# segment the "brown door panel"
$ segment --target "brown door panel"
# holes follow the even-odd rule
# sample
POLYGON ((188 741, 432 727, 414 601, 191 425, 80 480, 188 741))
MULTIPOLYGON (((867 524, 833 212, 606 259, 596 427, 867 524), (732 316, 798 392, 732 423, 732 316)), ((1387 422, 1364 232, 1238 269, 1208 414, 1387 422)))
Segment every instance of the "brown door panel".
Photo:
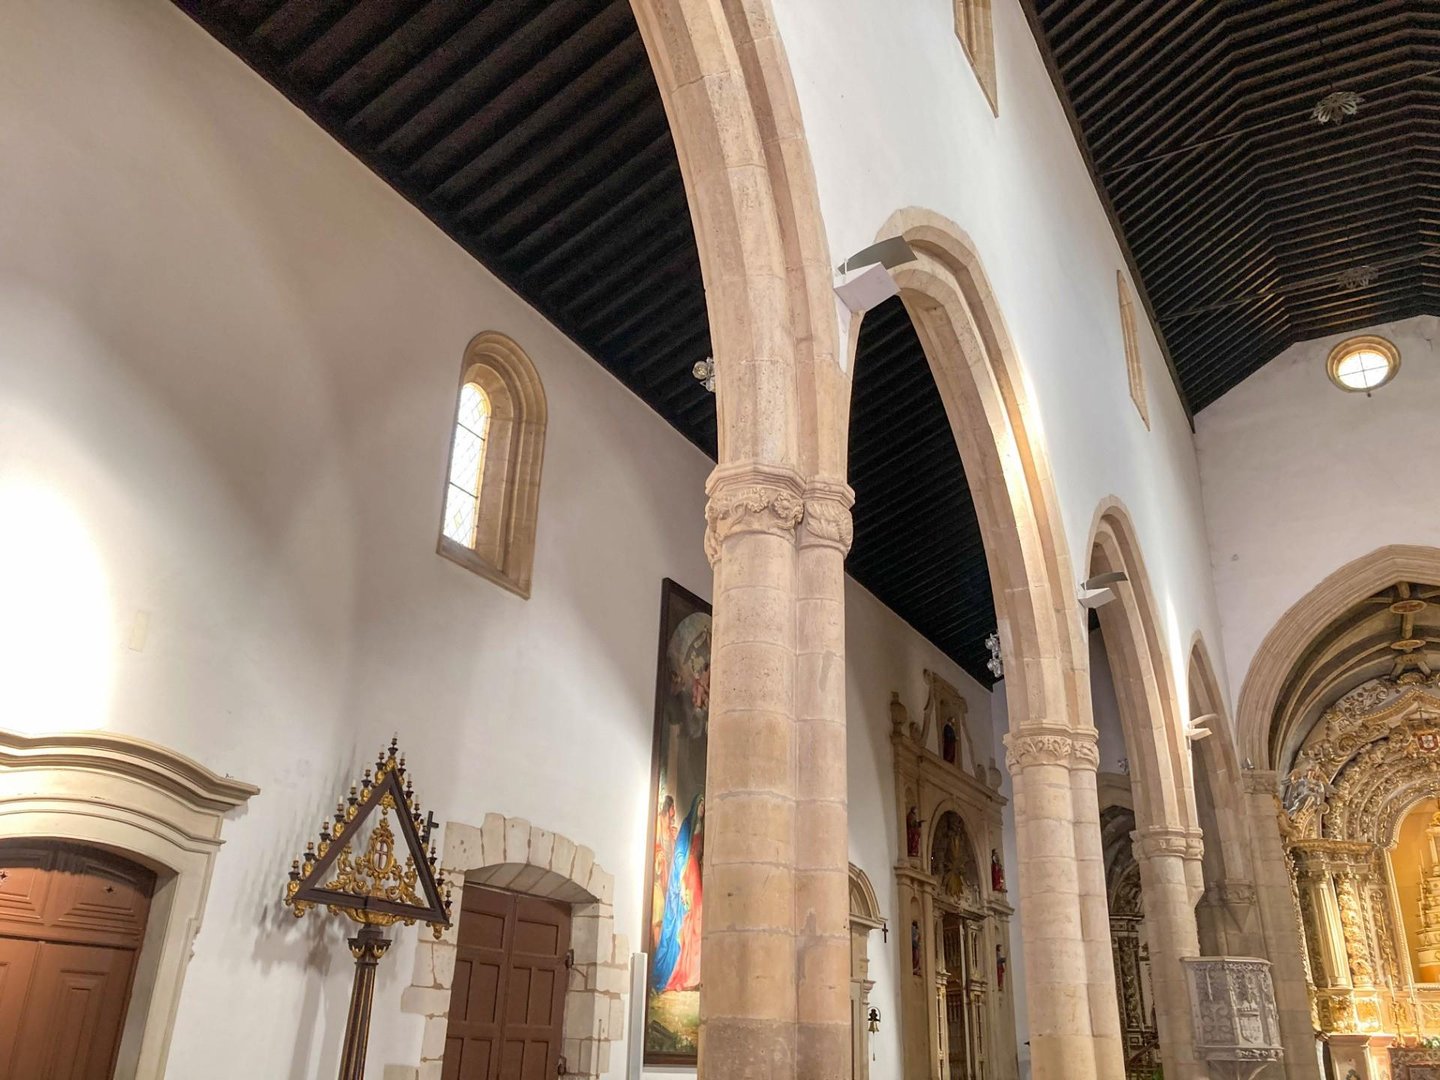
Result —
POLYGON ((0 938, 0 1080, 22 1075, 15 1071, 19 1040, 29 992, 41 944, 34 941, 0 938))
POLYGON ((136 957, 133 951, 104 947, 43 943, 40 947, 22 1020, 13 1074, 0 1080, 110 1080, 136 957))
POLYGON ((49 871, 55 852, 35 847, 0 846, 0 935, 37 937, 47 922, 46 911, 54 877, 49 871))
POLYGON ((462 900, 455 981, 452 987, 447 1044, 442 1080, 551 1080, 557 1072, 562 1034, 564 997, 568 975, 565 959, 569 946, 571 915, 567 905, 472 885, 466 887, 462 900))

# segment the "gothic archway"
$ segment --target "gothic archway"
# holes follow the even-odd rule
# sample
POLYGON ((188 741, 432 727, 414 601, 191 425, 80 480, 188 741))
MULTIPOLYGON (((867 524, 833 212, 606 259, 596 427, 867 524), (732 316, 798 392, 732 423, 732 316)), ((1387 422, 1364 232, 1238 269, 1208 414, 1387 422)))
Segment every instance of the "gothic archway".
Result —
POLYGON ((917 256, 893 272, 938 386, 971 489, 991 578, 1011 711, 1007 761, 1015 782, 1018 841, 1022 855, 1018 878, 1020 907, 1044 908, 1048 917, 1024 923, 1024 955, 1035 958, 1026 978, 1032 1069, 1036 1079, 1112 1077, 1122 1068, 1102 867, 1081 856, 1082 837, 1098 833, 1098 807, 1093 806, 1098 751, 1088 698, 1088 653, 1073 595, 1075 582, 1045 450, 1036 436, 1019 361, 974 245, 959 227, 930 211, 912 208, 894 213, 878 236, 904 235, 917 256), (1040 868, 1050 864, 1076 867, 1061 901, 1040 868), (1063 801, 1052 796, 1057 787, 1075 793, 1063 801))

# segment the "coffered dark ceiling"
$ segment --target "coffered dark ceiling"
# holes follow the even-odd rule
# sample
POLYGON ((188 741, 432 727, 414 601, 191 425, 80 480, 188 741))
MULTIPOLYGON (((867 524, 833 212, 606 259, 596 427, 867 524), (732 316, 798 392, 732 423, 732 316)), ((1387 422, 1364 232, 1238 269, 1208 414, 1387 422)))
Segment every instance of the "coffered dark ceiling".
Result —
MULTIPOLYGON (((1100 188, 1128 246, 1192 412, 1202 409, 1294 342, 1440 309, 1440 6, 1421 0, 1022 0, 1100 188), (1316 106, 1335 93, 1361 95, 1358 111, 1319 123, 1316 106)), ((1344 96, 1323 110, 1334 115, 1344 96)))
MULTIPOLYGON (((705 299, 686 196, 662 103, 627 0, 174 0, 181 7, 705 452, 715 455, 715 400, 691 375, 693 364, 711 353, 705 299)), ((894 302, 866 317, 857 359, 851 481, 858 493, 851 571, 858 581, 988 686, 983 637, 995 626, 988 578, 969 492, 934 383, 903 307, 894 302)))

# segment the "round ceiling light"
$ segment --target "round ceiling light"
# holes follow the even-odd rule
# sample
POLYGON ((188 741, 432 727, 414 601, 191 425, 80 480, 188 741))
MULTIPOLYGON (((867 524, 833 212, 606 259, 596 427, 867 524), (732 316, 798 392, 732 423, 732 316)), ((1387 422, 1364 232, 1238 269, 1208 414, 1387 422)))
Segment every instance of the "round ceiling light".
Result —
POLYGON ((1389 382, 1396 374, 1400 365, 1400 355, 1397 348, 1389 341, 1381 337, 1368 336, 1348 339, 1332 350, 1327 363, 1327 372, 1330 380, 1343 391, 1367 394, 1389 382))

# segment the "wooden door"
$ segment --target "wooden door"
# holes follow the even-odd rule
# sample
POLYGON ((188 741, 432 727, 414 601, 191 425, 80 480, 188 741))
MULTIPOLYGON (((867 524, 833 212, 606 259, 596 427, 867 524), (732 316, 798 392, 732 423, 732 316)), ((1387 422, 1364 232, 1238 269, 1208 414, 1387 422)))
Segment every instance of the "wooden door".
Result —
POLYGON ((108 1080, 112 1076, 137 956, 142 942, 155 877, 151 872, 104 852, 54 843, 0 843, 0 1080, 108 1080))
POLYGON ((569 905, 467 884, 462 897, 456 966, 449 1014, 442 1080, 547 1080, 557 1075, 561 1051, 564 1000, 567 987, 571 915, 569 905))

